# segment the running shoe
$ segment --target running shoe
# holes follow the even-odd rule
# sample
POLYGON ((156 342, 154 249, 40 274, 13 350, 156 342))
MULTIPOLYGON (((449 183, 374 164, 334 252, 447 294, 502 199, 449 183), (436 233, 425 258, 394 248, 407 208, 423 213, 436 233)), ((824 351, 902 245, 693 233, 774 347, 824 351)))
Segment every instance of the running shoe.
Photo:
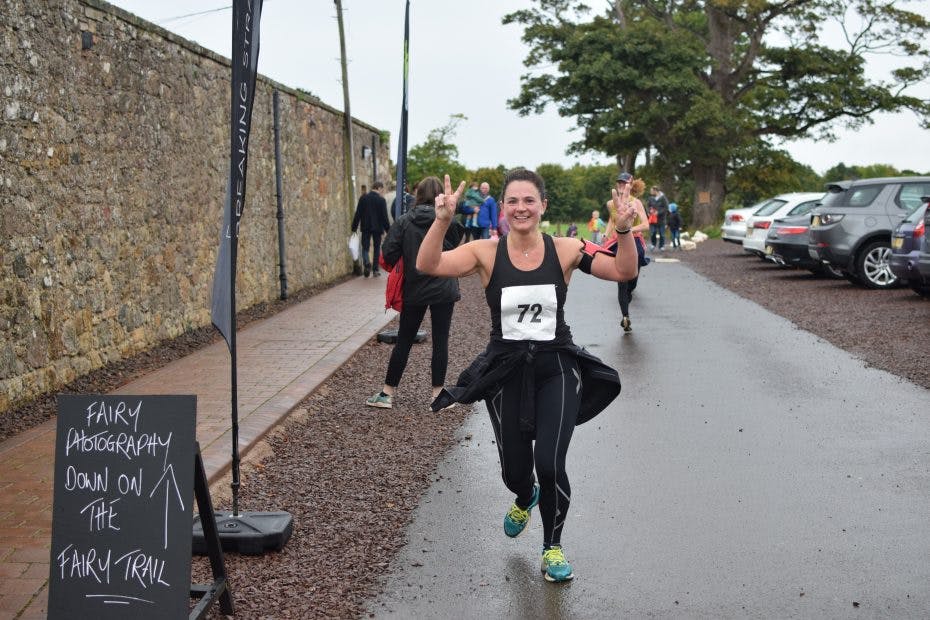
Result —
POLYGON ((570 581, 574 577, 572 568, 570 564, 566 559, 562 550, 561 546, 554 545, 548 549, 543 550, 541 565, 540 569, 544 574, 545 581, 554 582, 570 581))
POLYGON ((523 532, 530 520, 532 509, 538 504, 539 500, 540 490, 539 485, 534 485, 532 498, 529 506, 525 509, 521 508, 514 502, 504 518, 504 531, 507 536, 513 538, 517 536, 523 532))
POLYGON ((621 321, 621 326, 624 332, 628 332, 632 331, 631 322, 629 316, 624 316, 621 321))
POLYGON ((381 408, 392 408, 392 396, 382 392, 378 392, 366 400, 365 404, 369 406, 381 408))

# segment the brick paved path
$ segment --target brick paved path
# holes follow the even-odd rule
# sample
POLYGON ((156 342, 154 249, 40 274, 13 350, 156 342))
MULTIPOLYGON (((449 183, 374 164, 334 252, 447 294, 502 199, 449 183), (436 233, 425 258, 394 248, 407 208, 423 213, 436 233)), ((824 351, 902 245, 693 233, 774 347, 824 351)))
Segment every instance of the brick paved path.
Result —
MULTIPOLYGON (((397 314, 392 311, 384 313, 384 278, 354 278, 265 320, 249 326, 237 334, 240 451, 243 455, 314 389, 397 314)), ((44 618, 46 614, 51 529, 55 419, 0 443, 0 620, 44 618)), ((201 446, 207 474, 212 483, 230 468, 231 448, 230 425, 230 362, 226 344, 220 341, 119 388, 113 394, 197 394, 197 438, 201 446)))

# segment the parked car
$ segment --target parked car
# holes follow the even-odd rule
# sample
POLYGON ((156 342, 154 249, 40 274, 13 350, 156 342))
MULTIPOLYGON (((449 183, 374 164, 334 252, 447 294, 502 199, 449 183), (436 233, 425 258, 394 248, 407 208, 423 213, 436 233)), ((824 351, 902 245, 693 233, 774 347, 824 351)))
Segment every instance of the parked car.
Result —
POLYGON ((757 211, 768 203, 772 199, 767 199, 749 207, 736 209, 726 209, 724 216, 724 223, 721 229, 721 238, 725 241, 733 243, 741 243, 746 233, 746 221, 757 211))
POLYGON ((891 233, 898 224, 922 204, 920 197, 930 195, 930 177, 915 176, 867 179, 829 183, 826 194, 819 205, 812 210, 808 250, 813 258, 827 262, 840 269, 849 280, 869 288, 883 289, 895 286, 899 281, 889 267, 891 233))
POLYGON ((800 192, 783 194, 776 196, 750 216, 747 221, 745 237, 742 242, 744 250, 765 259, 766 236, 773 221, 779 218, 808 214, 825 194, 821 193, 800 192))
POLYGON ((780 265, 805 269, 817 274, 835 278, 843 278, 843 272, 839 269, 812 257, 808 250, 810 223, 810 215, 806 213, 775 220, 768 230, 765 249, 766 258, 780 265))
POLYGON ((900 280, 906 281, 911 288, 921 296, 930 297, 930 277, 924 276, 919 272, 918 265, 921 252, 926 251, 925 216, 927 209, 927 201, 930 201, 930 197, 923 197, 925 203, 901 222, 892 234, 891 245, 892 251, 889 263, 892 271, 900 280))
POLYGON ((930 233, 925 232, 930 229, 930 208, 928 208, 925 213, 924 219, 925 229, 924 246, 923 250, 919 253, 917 270, 923 278, 930 278, 930 233))

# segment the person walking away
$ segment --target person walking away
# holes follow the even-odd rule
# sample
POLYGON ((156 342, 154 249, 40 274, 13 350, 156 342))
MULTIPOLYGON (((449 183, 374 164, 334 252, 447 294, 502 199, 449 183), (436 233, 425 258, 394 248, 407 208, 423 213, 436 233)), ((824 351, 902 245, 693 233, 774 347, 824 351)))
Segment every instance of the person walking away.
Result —
POLYGON ((379 276, 378 259, 380 255, 382 235, 391 227, 388 218, 387 204, 384 198, 384 184, 380 181, 375 181, 370 192, 366 193, 359 199, 351 228, 352 232, 356 232, 361 227, 361 241, 364 277, 368 278, 371 273, 375 276, 379 276), (370 246, 373 252, 373 258, 369 251, 370 246))
MULTIPOLYGON (((640 179, 634 179, 629 172, 621 172, 616 179, 617 193, 625 194, 621 191, 626 184, 630 184, 628 202, 635 210, 631 231, 635 241, 638 258, 638 264, 640 268, 647 265, 649 260, 645 255, 645 247, 644 232, 650 229, 644 207, 639 197, 644 193, 645 183, 640 179)), ((624 332, 628 333, 632 331, 632 325, 629 308, 631 303, 634 291, 638 284, 639 272, 635 278, 618 282, 618 301, 621 313, 620 325, 624 332)), ((617 238, 616 234, 608 237, 608 242, 603 245, 613 252, 617 238)), ((611 230, 610 223, 607 231, 611 230)), ((610 217, 614 217, 613 210, 610 217)))
POLYGON ((669 206, 668 224, 670 235, 670 240, 673 248, 681 251, 680 230, 682 226, 682 219, 676 203, 672 202, 669 206))
MULTIPOLYGON (((656 209, 656 221, 658 241, 658 246, 659 251, 664 251, 665 239, 665 231, 667 220, 669 202, 667 198, 658 186, 652 186, 650 190, 651 196, 648 201, 649 207, 656 209)), ((656 245, 655 240, 653 240, 653 245, 656 245)))
POLYGON ((497 201, 490 194, 490 185, 486 182, 482 182, 480 186, 480 192, 483 199, 479 209, 477 223, 481 239, 489 239, 492 231, 496 233, 498 218, 498 208, 497 201))
POLYGON ((497 240, 479 240, 443 252, 443 242, 465 182, 453 193, 449 177, 445 177, 444 194, 436 198, 436 217, 421 245, 416 266, 420 271, 439 277, 461 277, 478 272, 492 316, 491 338, 485 351, 459 376, 456 386, 444 388, 432 405, 434 412, 454 402, 471 403, 483 398, 487 404, 501 462, 503 482, 516 497, 503 519, 504 534, 512 538, 524 532, 533 508, 538 504, 543 523, 543 547, 541 569, 547 582, 567 581, 575 576, 560 544, 572 494, 565 466, 568 446, 575 427, 600 413, 619 393, 619 374, 572 341, 571 331, 563 316, 569 281, 576 269, 605 280, 620 281, 635 277, 637 255, 630 229, 634 211, 614 188, 618 240, 616 256, 593 244, 566 237, 552 237, 540 231, 540 222, 547 207, 544 179, 532 170, 516 169, 506 175, 503 188, 503 207, 510 226, 509 234, 497 240))
MULTIPOLYGON (((417 185, 416 206, 398 219, 391 227, 383 245, 385 263, 393 265, 402 257, 404 262, 403 303, 400 315, 397 339, 390 357, 383 388, 365 401, 368 406, 392 409, 393 400, 407 364, 414 339, 428 308, 430 312, 432 330, 431 384, 433 399, 437 396, 444 383, 448 365, 448 343, 454 304, 461 298, 457 278, 435 277, 422 273, 416 269, 417 255, 421 242, 435 219, 435 197, 442 194, 442 185, 437 177, 426 177, 417 185)), ((460 243, 463 232, 462 224, 447 225, 441 244, 444 249, 454 248, 460 243)))

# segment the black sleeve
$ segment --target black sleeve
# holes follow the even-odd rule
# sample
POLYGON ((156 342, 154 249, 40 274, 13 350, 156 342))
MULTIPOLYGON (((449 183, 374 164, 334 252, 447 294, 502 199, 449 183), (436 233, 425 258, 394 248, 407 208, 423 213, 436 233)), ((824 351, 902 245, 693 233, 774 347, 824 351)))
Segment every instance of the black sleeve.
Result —
POLYGON ((459 245, 464 234, 464 226, 458 221, 453 219, 445 235, 443 242, 443 251, 453 249, 459 245))
POLYGON ((386 201, 383 197, 379 197, 378 214, 380 229, 386 232, 390 229, 390 223, 388 218, 387 205, 386 201))
POLYGON ((393 266, 402 255, 403 248, 402 245, 404 228, 407 218, 399 218, 390 226, 386 237, 381 246, 381 251, 386 263, 393 266))

